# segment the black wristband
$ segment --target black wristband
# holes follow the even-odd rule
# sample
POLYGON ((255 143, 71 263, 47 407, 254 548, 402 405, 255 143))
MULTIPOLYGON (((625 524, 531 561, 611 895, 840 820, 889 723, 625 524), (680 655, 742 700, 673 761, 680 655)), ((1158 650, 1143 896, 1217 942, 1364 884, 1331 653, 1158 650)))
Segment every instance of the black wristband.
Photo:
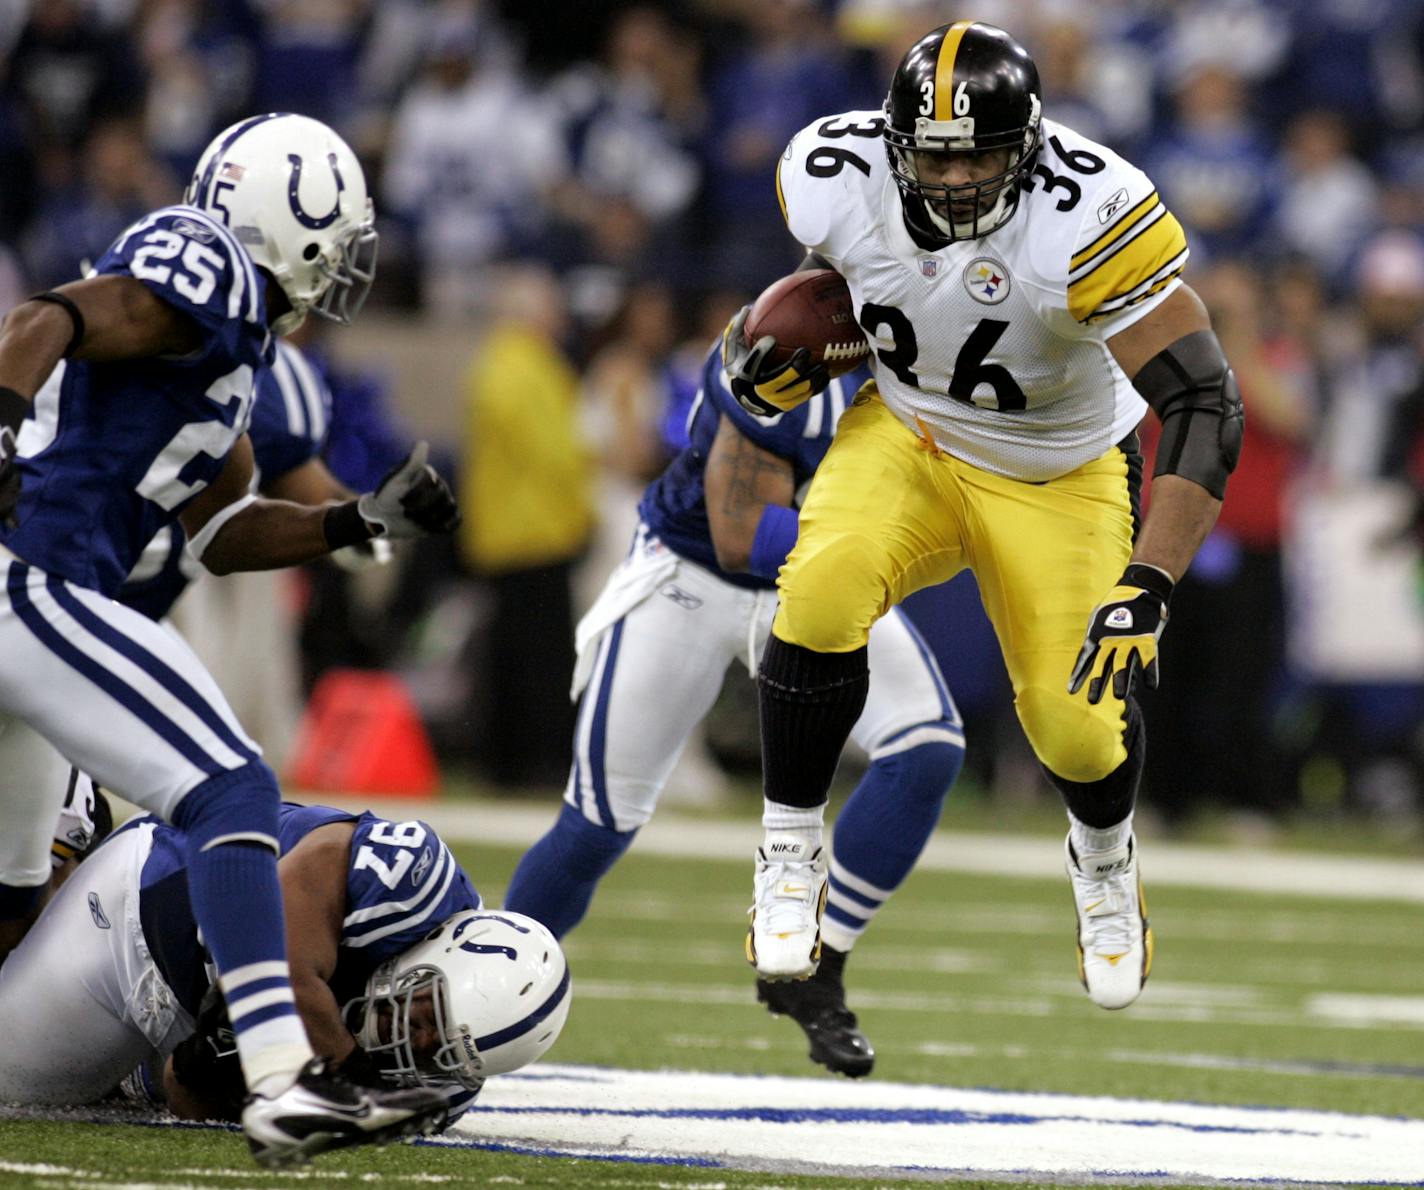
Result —
POLYGON ((73 327, 71 338, 63 353, 64 358, 70 358, 81 344, 86 334, 86 324, 82 313, 74 302, 69 297, 54 291, 46 291, 32 296, 29 300, 53 303, 64 309, 70 317, 73 327))
POLYGON ((6 386, 0 386, 0 427, 8 428, 17 434, 23 421, 31 410, 32 402, 13 389, 6 386))
POLYGON ((375 529, 361 517, 356 499, 329 507, 324 517, 323 529, 328 549, 333 551, 348 546, 364 543, 378 535, 379 530, 375 529))
POLYGON ((1120 585, 1135 586, 1146 590, 1160 598, 1164 605, 1169 604, 1175 583, 1163 570, 1149 564, 1133 564, 1127 565, 1120 585))

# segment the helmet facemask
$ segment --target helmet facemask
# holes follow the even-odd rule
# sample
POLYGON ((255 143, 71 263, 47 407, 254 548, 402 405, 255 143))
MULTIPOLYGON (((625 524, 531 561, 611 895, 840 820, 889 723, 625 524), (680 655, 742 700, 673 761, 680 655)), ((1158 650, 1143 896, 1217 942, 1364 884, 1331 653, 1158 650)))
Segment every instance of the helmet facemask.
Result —
POLYGON ((484 1080, 472 1037, 464 1026, 454 1022, 447 978, 437 967, 423 965, 397 970, 399 958, 384 962, 369 979, 366 995, 353 999, 342 1010, 362 1049, 376 1061, 384 1078, 401 1087, 427 1086, 438 1087, 456 1084, 470 1090, 479 1090, 484 1080), (433 1015, 434 1033, 441 1041, 433 1053, 415 1053, 414 1037, 419 1030, 413 1019, 418 1014, 433 1015))
POLYGON ((350 325, 364 304, 374 282, 380 237, 375 227, 373 205, 368 201, 364 219, 334 246, 337 259, 333 262, 325 255, 319 260, 318 269, 328 281, 327 287, 311 306, 313 312, 341 325, 350 325))
POLYGON ((1040 141, 1039 100, 1031 95, 1031 118, 1028 124, 1005 133, 975 137, 972 118, 943 121, 919 118, 913 133, 900 132, 887 121, 884 137, 892 175, 904 201, 906 221, 920 236, 946 244, 980 238, 1003 226, 1016 211, 1023 178, 1031 171, 1040 141), (988 177, 964 183, 948 184, 924 180, 919 176, 926 156, 991 153, 997 150, 1008 152, 1005 167, 988 177))
POLYGON ((311 258, 291 264, 279 258, 274 246, 268 245, 269 269, 292 308, 271 322, 274 332, 279 335, 291 334, 310 312, 340 325, 350 325, 364 304, 374 282, 380 235, 375 228, 373 206, 368 198, 364 219, 349 228, 323 251, 314 240, 303 249, 303 255, 311 258))

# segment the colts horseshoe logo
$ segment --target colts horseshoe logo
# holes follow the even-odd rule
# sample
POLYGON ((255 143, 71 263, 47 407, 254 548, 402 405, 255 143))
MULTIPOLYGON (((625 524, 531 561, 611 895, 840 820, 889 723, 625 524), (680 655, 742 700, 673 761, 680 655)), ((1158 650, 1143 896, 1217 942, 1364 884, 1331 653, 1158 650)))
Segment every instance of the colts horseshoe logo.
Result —
POLYGON ((337 193, 331 212, 321 216, 312 216, 303 208, 298 191, 303 168, 303 159, 298 154, 288 154, 288 160, 291 166, 288 191, 289 206, 297 221, 309 229, 318 230, 330 226, 339 215, 344 184, 335 152, 328 152, 327 159, 336 182, 337 193))

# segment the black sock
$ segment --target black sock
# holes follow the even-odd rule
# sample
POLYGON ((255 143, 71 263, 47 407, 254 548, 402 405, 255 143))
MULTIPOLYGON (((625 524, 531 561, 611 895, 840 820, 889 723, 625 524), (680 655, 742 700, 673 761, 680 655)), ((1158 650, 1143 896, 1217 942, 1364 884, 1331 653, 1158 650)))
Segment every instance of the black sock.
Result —
POLYGON ((768 642, 758 676, 765 797, 788 806, 808 808, 824 804, 846 739, 864 707, 870 681, 866 646, 847 653, 821 653, 782 641, 773 635, 768 642))
POLYGON ((1128 755, 1121 765, 1099 781, 1080 783, 1071 781, 1056 774, 1044 767, 1044 772, 1062 795, 1067 809, 1077 820, 1094 829, 1104 829, 1122 822, 1132 812, 1145 761, 1146 738, 1142 715, 1135 699, 1130 697, 1126 705, 1124 742, 1128 755))

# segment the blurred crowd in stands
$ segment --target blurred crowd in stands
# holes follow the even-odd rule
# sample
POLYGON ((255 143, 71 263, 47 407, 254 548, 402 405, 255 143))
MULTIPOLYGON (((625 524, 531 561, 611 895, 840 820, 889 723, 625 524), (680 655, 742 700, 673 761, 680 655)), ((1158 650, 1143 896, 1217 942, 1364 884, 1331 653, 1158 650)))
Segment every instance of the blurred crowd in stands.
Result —
MULTIPOLYGON (((972 6, 895 0, 0 0, 0 306, 75 276, 136 215, 177 198, 200 149, 218 128, 257 110, 297 110, 333 123, 364 159, 381 220, 380 278, 369 316, 447 323, 468 349, 462 391, 384 391, 390 377, 329 372, 362 431, 349 474, 378 472, 406 442, 397 410, 413 399, 460 405, 465 436, 442 444, 459 474, 467 525, 449 549, 407 555, 376 612, 352 602, 347 577, 318 567, 309 578, 304 678, 337 663, 435 668, 432 640, 455 662, 430 710, 442 750, 504 784, 561 784, 568 753, 572 620, 626 547, 639 488, 678 450, 700 358, 735 308, 799 261, 777 211, 771 175, 788 137, 819 115, 879 106, 895 62, 921 32, 964 15, 1005 25, 1038 59, 1047 114, 1121 151, 1150 174, 1192 241, 1189 279, 1207 301, 1248 403, 1247 443, 1219 526, 1177 593, 1163 647, 1163 687, 1147 704, 1153 746, 1144 801, 1170 824, 1208 807, 1265 820, 1290 810, 1363 812, 1419 830, 1424 791, 1424 354, 1424 6, 1410 0, 978 0, 972 6)), ((1010 712, 1006 683, 971 584, 962 579, 912 601, 970 721, 969 769, 1005 796, 1036 780, 1010 712)), ((755 741, 750 695, 736 709, 755 741)))

